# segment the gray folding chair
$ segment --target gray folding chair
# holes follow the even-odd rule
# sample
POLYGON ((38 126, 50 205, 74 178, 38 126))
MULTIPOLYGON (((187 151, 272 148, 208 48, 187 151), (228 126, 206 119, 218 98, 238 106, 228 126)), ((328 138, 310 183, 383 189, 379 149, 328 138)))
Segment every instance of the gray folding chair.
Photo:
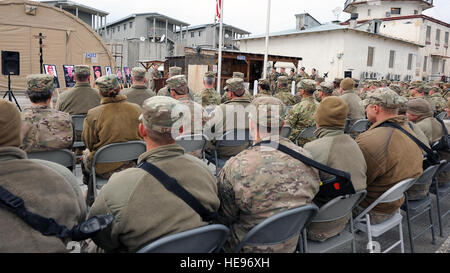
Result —
POLYGON ((218 225, 209 225, 201 227, 175 234, 163 237, 149 244, 136 252, 138 253, 207 253, 218 252, 226 241, 230 230, 224 225, 216 224, 218 225))
POLYGON ((344 129, 344 131, 347 135, 349 130, 350 130, 350 126, 351 120, 348 118, 347 117, 344 129))
POLYGON ((244 237, 237 248, 235 249, 235 253, 239 253, 245 245, 270 245, 282 243, 296 236, 301 234, 303 230, 317 213, 319 209, 315 204, 309 204, 304 206, 282 212, 272 216, 252 228, 244 237))
POLYGON ((109 180, 96 176, 95 165, 101 163, 113 163, 130 161, 138 159, 140 155, 146 152, 146 146, 145 142, 141 141, 128 141, 130 142, 116 143, 106 145, 99 149, 95 154, 92 163, 90 181, 93 183, 94 199, 97 197, 97 190, 100 190, 109 180))
POLYGON ((208 140, 208 139, 205 135, 199 134, 195 134, 197 135, 184 135, 177 137, 176 141, 178 145, 179 145, 184 148, 184 149, 186 153, 189 153, 200 150, 202 151, 203 160, 205 157, 205 147, 208 140))
POLYGON ((230 157, 224 158, 218 158, 218 151, 220 147, 237 147, 245 145, 251 146, 251 138, 250 133, 248 129, 239 129, 237 130, 232 130, 225 133, 221 138, 217 140, 216 146, 214 152, 214 158, 208 158, 209 161, 213 163, 216 167, 216 174, 218 176, 219 168, 223 168, 230 157))
MULTIPOLYGON (((71 115, 74 126, 74 130, 77 131, 83 131, 84 121, 86 117, 86 115, 71 115)), ((83 141, 75 141, 73 145, 73 148, 81 148, 85 147, 85 145, 83 141)))
MULTIPOLYGON (((365 197, 367 192, 364 190, 351 195, 337 197, 327 203, 321 207, 318 213, 311 222, 311 224, 316 223, 320 223, 334 221, 341 219, 352 213, 352 211, 365 197)), ((349 231, 344 229, 341 233, 323 242, 319 242, 307 240, 307 227, 303 233, 304 253, 324 253, 329 252, 337 247, 352 241, 352 249, 353 253, 356 253, 356 245, 352 217, 350 217, 349 231)))
POLYGON ((447 112, 443 111, 445 112, 442 112, 435 117, 438 118, 442 120, 446 118, 447 116, 447 112))
POLYGON ((305 129, 299 134, 295 140, 296 145, 298 146, 298 143, 301 138, 313 138, 315 137, 314 133, 317 129, 316 126, 312 126, 305 129))
POLYGON ((438 179, 439 174, 443 171, 449 171, 450 167, 450 162, 441 166, 436 173, 432 187, 430 187, 430 192, 436 196, 436 200, 438 216, 439 223, 440 237, 443 237, 443 220, 450 212, 450 210, 448 210, 443 214, 442 215, 441 206, 441 202, 449 196, 450 196, 450 183, 447 183, 443 185, 439 186, 438 179))
MULTIPOLYGON (((418 200, 409 200, 409 195, 407 190, 405 193, 405 201, 401 209, 406 212, 408 229, 408 234, 409 236, 411 253, 414 253, 414 246, 413 241, 417 238, 424 234, 427 230, 431 229, 432 237, 432 243, 436 244, 433 220, 432 215, 432 206, 431 199, 429 193, 427 194, 425 198, 418 200), (430 224, 423 230, 418 234, 414 236, 412 229, 412 221, 428 211, 429 213, 429 218, 430 224)), ((430 186, 436 173, 440 166, 446 163, 445 159, 441 164, 432 166, 426 169, 420 177, 416 181, 412 186, 419 185, 429 191, 430 186)))
POLYGON ((348 134, 355 133, 363 133, 363 132, 367 131, 369 122, 370 121, 366 119, 362 119, 355 122, 352 127, 348 130, 348 134))
POLYGON ((280 136, 284 138, 289 138, 289 135, 290 137, 292 131, 292 127, 288 126, 284 126, 281 131, 280 136))
MULTIPOLYGON (((390 252, 389 251, 398 245, 400 245, 402 254, 404 252, 404 247, 402 227, 402 216, 399 209, 394 216, 387 220, 379 224, 373 225, 370 223, 370 219, 369 212, 377 205, 383 203, 387 203, 399 200, 403 197, 405 192, 413 185, 416 179, 411 178, 405 180, 398 183, 392 187, 378 198, 359 215, 354 219, 354 224, 355 228, 368 234, 369 246, 373 246, 373 242, 372 237, 378 237, 380 236, 389 230, 397 226, 399 227, 399 232, 400 240, 398 241, 382 253, 390 252)), ((371 247, 370 253, 373 253, 373 249, 371 247)))
POLYGON ((57 150, 53 150, 38 152, 27 153, 27 157, 30 159, 37 159, 49 161, 62 165, 68 168, 73 172, 75 172, 76 162, 76 158, 73 152, 67 149, 61 149, 57 150))

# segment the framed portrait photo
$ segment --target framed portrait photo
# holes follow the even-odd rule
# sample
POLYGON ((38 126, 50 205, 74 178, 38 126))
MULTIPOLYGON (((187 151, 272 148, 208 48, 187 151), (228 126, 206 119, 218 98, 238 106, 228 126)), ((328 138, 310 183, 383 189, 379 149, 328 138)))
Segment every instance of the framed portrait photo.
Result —
POLYGON ((46 64, 44 64, 44 66, 45 74, 50 75, 52 75, 54 78, 54 87, 56 88, 60 88, 59 79, 58 77, 56 65, 46 64))
POLYGON ((105 72, 106 76, 112 75, 112 70, 110 66, 105 66, 105 72))
POLYGON ((116 75, 120 84, 123 84, 124 83, 123 78, 122 68, 121 67, 117 67, 116 70, 116 75))
POLYGON ((101 66, 93 66, 94 76, 94 80, 96 80, 101 77, 102 77, 102 73, 101 66))
POLYGON ((74 77, 75 72, 74 71, 74 65, 63 65, 64 76, 67 89, 68 88, 72 88, 76 83, 74 77))
POLYGON ((126 80, 126 83, 131 85, 132 81, 131 80, 131 71, 129 67, 124 67, 124 72, 126 80))

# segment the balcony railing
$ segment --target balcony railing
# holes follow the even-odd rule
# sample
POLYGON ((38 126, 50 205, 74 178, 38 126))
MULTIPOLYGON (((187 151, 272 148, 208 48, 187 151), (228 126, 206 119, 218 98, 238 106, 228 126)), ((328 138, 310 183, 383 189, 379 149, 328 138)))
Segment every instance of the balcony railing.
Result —
MULTIPOLYGON (((156 35, 156 37, 159 38, 163 36, 163 35, 166 36, 166 29, 164 28, 158 28, 158 27, 154 29, 153 28, 149 28, 148 35, 149 39, 152 39, 154 35, 155 33, 156 35)), ((175 39, 175 35, 171 30, 167 30, 167 36, 166 38, 172 41, 176 40, 175 39)))
MULTIPOLYGON (((363 2, 363 0, 346 0, 344 7, 344 11, 348 6, 348 5, 352 4, 356 2, 363 2)), ((433 0, 419 0, 421 1, 431 5, 433 5, 433 0)))

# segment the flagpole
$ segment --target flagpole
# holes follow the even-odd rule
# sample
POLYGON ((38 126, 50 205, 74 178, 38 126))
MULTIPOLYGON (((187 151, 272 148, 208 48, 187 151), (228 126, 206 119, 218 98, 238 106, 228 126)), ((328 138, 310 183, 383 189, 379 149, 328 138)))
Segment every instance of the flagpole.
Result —
POLYGON ((222 64, 222 55, 223 35, 223 10, 224 0, 219 0, 220 6, 220 16, 219 39, 219 44, 218 63, 218 74, 217 91, 220 95, 221 93, 221 84, 222 64))
POLYGON ((267 69, 268 57, 269 39, 270 20, 271 6, 271 0, 268 0, 267 14, 266 25, 266 44, 264 62, 263 66, 264 65, 263 69, 264 73, 263 75, 263 79, 267 79, 267 69))

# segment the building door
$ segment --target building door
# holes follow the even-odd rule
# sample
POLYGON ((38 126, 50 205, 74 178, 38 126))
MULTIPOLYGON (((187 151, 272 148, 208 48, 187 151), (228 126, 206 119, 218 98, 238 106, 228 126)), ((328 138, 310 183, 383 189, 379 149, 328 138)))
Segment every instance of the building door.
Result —
POLYGON ((438 76, 439 74, 439 59, 437 58, 432 58, 432 76, 438 76))

